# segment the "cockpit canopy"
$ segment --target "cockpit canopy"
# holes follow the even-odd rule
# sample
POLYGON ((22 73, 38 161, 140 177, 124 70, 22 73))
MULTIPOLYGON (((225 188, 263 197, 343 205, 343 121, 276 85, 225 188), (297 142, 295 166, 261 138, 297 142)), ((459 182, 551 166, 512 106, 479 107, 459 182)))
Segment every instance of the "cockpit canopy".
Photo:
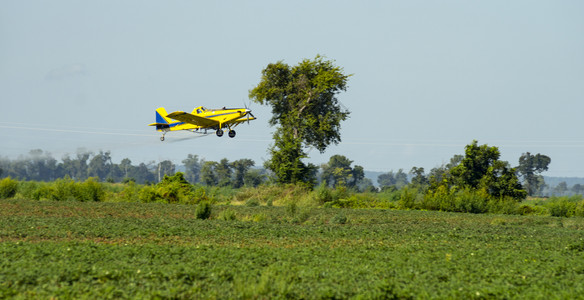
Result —
POLYGON ((199 107, 198 107, 193 111, 197 113, 197 114, 201 114, 203 112, 207 111, 207 109, 205 107, 201 106, 199 107))

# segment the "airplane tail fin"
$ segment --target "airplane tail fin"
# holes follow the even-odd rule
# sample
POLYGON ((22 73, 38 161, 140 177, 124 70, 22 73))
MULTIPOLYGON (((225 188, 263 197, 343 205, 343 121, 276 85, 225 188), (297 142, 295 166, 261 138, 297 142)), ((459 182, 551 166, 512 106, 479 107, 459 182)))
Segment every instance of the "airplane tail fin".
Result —
POLYGON ((169 125, 172 120, 167 117, 168 113, 166 111, 164 107, 159 107, 161 108, 156 109, 155 115, 156 119, 155 123, 149 124, 149 126, 156 126, 156 130, 167 130, 169 129, 169 125))

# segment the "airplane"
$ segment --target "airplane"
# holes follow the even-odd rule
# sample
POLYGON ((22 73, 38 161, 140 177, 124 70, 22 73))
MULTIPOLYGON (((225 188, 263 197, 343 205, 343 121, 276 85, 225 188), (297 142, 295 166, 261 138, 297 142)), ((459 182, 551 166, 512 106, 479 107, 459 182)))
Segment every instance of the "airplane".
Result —
POLYGON ((156 130, 162 132, 161 142, 165 140, 165 134, 170 131, 186 130, 194 132, 201 130, 207 131, 208 129, 212 129, 216 131, 216 136, 221 137, 224 133, 223 128, 229 128, 228 135, 231 138, 235 137, 236 133, 233 128, 242 123, 251 121, 256 119, 249 108, 234 108, 208 109, 202 106, 198 106, 190 113, 182 111, 176 111, 168 114, 163 106, 156 110, 156 122, 148 125, 151 126, 156 126, 156 130))

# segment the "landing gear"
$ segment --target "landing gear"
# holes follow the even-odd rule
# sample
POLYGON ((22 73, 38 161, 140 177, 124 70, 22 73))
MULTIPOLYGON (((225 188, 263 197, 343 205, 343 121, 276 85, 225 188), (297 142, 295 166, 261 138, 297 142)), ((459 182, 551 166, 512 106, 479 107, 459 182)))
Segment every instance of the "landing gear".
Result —
POLYGON ((164 141, 165 139, 165 137, 163 136, 159 138, 161 139, 159 140, 164 141))
MULTIPOLYGON (((236 132, 235 131, 230 129, 228 132, 228 136, 231 138, 234 138, 236 136, 236 132)), ((218 137, 222 137, 224 133, 225 132, 221 129, 217 129, 219 130, 216 130, 216 134, 218 137)))

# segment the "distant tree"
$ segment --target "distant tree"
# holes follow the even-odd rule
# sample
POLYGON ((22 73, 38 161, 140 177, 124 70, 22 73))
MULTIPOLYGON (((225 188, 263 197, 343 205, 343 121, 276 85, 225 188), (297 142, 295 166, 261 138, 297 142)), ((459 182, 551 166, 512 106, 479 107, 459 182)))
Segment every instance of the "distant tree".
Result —
POLYGON ((500 153, 497 147, 489 147, 487 144, 479 146, 476 140, 465 147, 465 155, 459 164, 450 169, 445 179, 445 183, 451 188, 469 188, 474 190, 482 188, 486 190, 490 195, 497 197, 511 197, 519 200, 524 199, 527 193, 522 187, 515 173, 515 169, 509 167, 508 163, 499 160, 500 153))
POLYGON ((547 170, 551 160, 548 156, 540 154, 532 155, 528 152, 527 153, 523 153, 519 159, 519 166, 516 168, 518 173, 523 180, 523 185, 527 191, 529 196, 540 194, 545 186, 545 182, 543 178, 544 177, 539 174, 547 170))
POLYGON ((176 167, 174 163, 173 163, 169 160, 165 160, 158 163, 157 171, 158 177, 158 182, 160 182, 165 175, 171 176, 175 174, 175 169, 176 167))
POLYGON ((330 157, 329 162, 321 166, 322 170, 321 179, 327 182, 328 185, 333 187, 342 186, 353 188, 364 178, 364 172, 363 167, 357 165, 354 167, 350 167, 353 161, 342 155, 334 155, 330 157))
POLYGON ((21 162, 23 171, 20 176, 24 179, 30 180, 43 181, 50 181, 56 179, 58 175, 58 170, 57 161, 48 153, 42 152, 44 151, 40 149, 30 150, 28 157, 22 159, 21 162))
POLYGON ((448 164, 437 167, 430 170, 428 177, 428 181, 432 190, 443 184, 450 172, 450 170, 460 164, 464 156, 458 154, 453 156, 450 160, 448 164))
POLYGON ((140 163, 137 167, 133 168, 131 168, 128 177, 130 178, 134 178, 137 182, 142 183, 151 183, 155 182, 157 177, 156 176, 154 172, 154 171, 159 169, 154 164, 154 162, 149 163, 151 164, 140 163))
POLYGON ((132 164, 131 160, 129 158, 125 158, 120 162, 119 167, 120 171, 123 176, 124 179, 130 178, 129 175, 133 167, 132 164))
POLYGON ((383 188, 392 187, 396 189, 400 189, 408 184, 408 181, 407 174, 403 172, 403 169, 400 169, 395 173, 392 171, 382 174, 378 176, 377 181, 380 187, 383 189, 383 188))
POLYGON ((566 182, 564 181, 563 181, 559 183, 558 184, 553 190, 553 194, 558 196, 562 196, 563 195, 568 191, 568 187, 566 182))
POLYGON ((70 158, 69 155, 65 155, 62 159, 62 168, 63 174, 68 176, 73 179, 79 181, 85 181, 88 177, 88 161, 92 154, 89 152, 79 149, 78 150, 75 158, 70 158))
POLYGON ((253 101, 271 106, 273 115, 269 122, 273 126, 278 126, 273 136, 274 144, 271 149, 271 157, 265 166, 277 176, 278 182, 285 183, 307 182, 312 185, 315 181, 316 167, 310 164, 306 165, 302 161, 307 155, 302 148, 307 147, 313 147, 323 153, 330 144, 340 142, 340 123, 349 117, 349 112, 342 108, 335 95, 346 90, 348 75, 343 75, 343 70, 321 56, 317 56, 314 60, 305 59, 296 66, 292 67, 282 62, 269 64, 262 72, 262 77, 260 83, 250 91, 249 96, 253 101))
POLYGON ((247 186, 257 187, 261 184, 266 181, 266 177, 268 177, 264 173, 265 170, 254 169, 250 169, 245 173, 244 178, 244 185, 247 186))
POLYGON ((88 169, 88 173, 90 177, 97 177, 104 181, 110 173, 112 165, 111 156, 109 151, 105 152, 101 151, 92 157, 89 163, 88 169))
POLYGON ((232 167, 228 159, 224 158, 215 166, 215 174, 217 175, 218 185, 222 187, 226 186, 230 186, 232 183, 232 167))
POLYGON ((376 192, 378 191, 376 187, 373 185, 373 181, 371 179, 363 177, 357 184, 357 187, 359 191, 364 192, 376 192))
POLYGON ((583 194, 584 192, 584 185, 580 184, 574 184, 571 189, 571 191, 575 194, 583 194))
POLYGON ((253 160, 249 159, 241 159, 235 161, 231 163, 231 166, 234 172, 233 177, 232 186, 235 188, 239 188, 245 185, 245 177, 250 167, 254 166, 255 164, 253 160))
POLYGON ((202 163, 201 174, 201 182, 206 185, 209 186, 216 186, 218 183, 217 175, 216 174, 215 169, 218 163, 213 161, 205 161, 202 163))
POLYGON ((200 174, 202 166, 201 161, 200 163, 198 155, 188 154, 187 158, 182 161, 186 168, 185 173, 187 180, 193 184, 200 182, 200 174))
POLYGON ((413 167, 410 171, 410 175, 412 175, 411 184, 416 186, 419 187, 423 187, 427 186, 429 182, 427 177, 425 176, 424 169, 423 167, 413 167))

